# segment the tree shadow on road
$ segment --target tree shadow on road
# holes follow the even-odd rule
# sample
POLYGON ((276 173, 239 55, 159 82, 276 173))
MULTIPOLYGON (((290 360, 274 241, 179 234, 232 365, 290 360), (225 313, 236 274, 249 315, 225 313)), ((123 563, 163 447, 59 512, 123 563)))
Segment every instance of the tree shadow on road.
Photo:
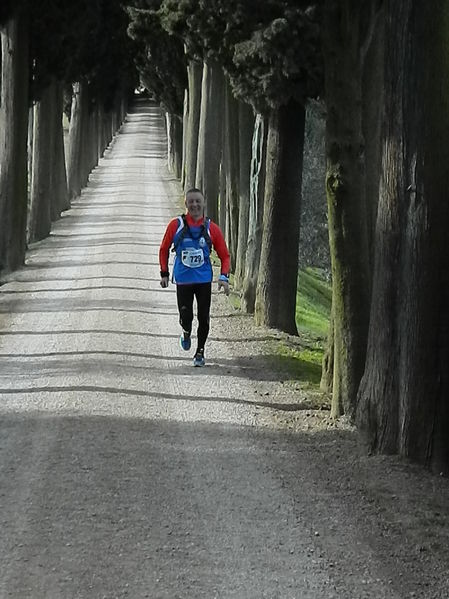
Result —
POLYGON ((122 387, 109 387, 105 385, 82 385, 51 386, 53 385, 26 387, 0 388, 0 397, 6 398, 10 396, 23 395, 31 397, 37 394, 56 394, 60 397, 67 393, 92 393, 98 395, 140 398, 145 398, 149 400, 179 401, 228 404, 269 408, 278 411, 282 411, 291 412, 299 410, 310 410, 310 406, 299 403, 288 403, 272 402, 256 398, 252 400, 226 396, 221 397, 216 395, 212 396, 207 395, 203 396, 198 395, 176 394, 149 391, 122 387))
POLYGON ((235 597, 258 596, 286 596, 291 588, 297 596, 310 596, 310 588, 320 589, 318 596, 360 597, 446 597, 449 593, 447 574, 449 523, 449 483, 395 458, 368 458, 358 452, 355 434, 339 431, 288 433, 244 426, 85 413, 66 415, 35 411, 3 412, 0 418, 2 531, 0 553, 3 557, 2 591, 10 597, 44 596, 49 588, 56 597, 144 596, 177 597, 191 582, 195 597, 228 596, 230 588, 235 597))

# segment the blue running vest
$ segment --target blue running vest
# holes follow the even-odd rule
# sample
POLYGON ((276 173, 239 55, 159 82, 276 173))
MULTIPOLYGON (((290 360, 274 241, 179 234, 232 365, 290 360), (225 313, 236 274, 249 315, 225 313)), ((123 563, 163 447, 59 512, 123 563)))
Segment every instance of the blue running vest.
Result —
MULTIPOLYGON (((176 255, 173 267, 173 281, 177 284, 186 284, 207 283, 212 282, 213 276, 209 247, 202 233, 203 225, 195 226, 190 226, 188 230, 180 242, 181 234, 184 228, 184 222, 181 216, 178 219, 178 228, 173 239, 173 243, 176 250, 176 255)), ((208 218, 206 226, 207 233, 209 234, 210 226, 210 221, 208 218)))

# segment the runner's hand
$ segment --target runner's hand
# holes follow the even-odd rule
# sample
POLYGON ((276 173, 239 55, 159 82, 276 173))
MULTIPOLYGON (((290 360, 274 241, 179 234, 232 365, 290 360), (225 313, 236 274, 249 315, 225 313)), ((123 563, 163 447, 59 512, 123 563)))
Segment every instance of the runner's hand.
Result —
POLYGON ((160 284, 161 287, 163 288, 167 288, 169 285, 169 277, 161 277, 160 284))
POLYGON ((218 291, 220 292, 221 289, 223 289, 226 296, 230 295, 229 294, 229 283, 228 281, 220 280, 218 282, 218 291))

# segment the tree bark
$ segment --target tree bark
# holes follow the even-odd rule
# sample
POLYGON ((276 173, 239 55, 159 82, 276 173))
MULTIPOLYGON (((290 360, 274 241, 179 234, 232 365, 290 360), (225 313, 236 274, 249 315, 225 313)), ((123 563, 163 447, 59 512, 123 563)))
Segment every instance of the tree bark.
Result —
POLYGON ((171 114, 165 111, 166 138, 167 136, 167 167, 170 172, 174 173, 174 154, 175 152, 173 144, 173 133, 172 128, 173 124, 172 119, 173 118, 171 114))
MULTIPOLYGON (((28 113, 28 122, 27 145, 27 181, 28 189, 31 189, 31 183, 33 155, 33 141, 34 119, 34 105, 30 105, 28 113)), ((29 212, 29 208, 30 198, 28 193, 28 200, 27 215, 29 212)), ((1 137, 1 130, 0 135, 1 137)), ((1 112, 1 106, 0 109, 1 112)))
POLYGON ((48 236, 51 230, 52 214, 52 196, 54 192, 52 188, 53 150, 55 145, 54 130, 55 96, 54 90, 55 82, 53 82, 43 90, 40 100, 34 104, 33 152, 31 186, 31 199, 28 226, 28 237, 30 242, 41 240, 48 236))
POLYGON ((116 92, 114 100, 112 112, 111 133, 111 140, 116 135, 119 130, 121 126, 120 114, 121 106, 121 97, 119 92, 116 92))
POLYGON ((186 89, 184 93, 183 111, 182 128, 182 150, 181 173, 181 184, 184 190, 186 181, 186 167, 187 145, 188 120, 189 110, 189 101, 188 90, 186 89))
POLYGON ((53 176, 52 185, 53 189, 52 198, 52 220, 59 218, 61 212, 70 208, 70 204, 68 195, 66 166, 64 142, 63 119, 63 83, 58 81, 55 86, 54 90, 55 98, 55 109, 53 117, 54 121, 53 125, 54 131, 53 166, 53 176))
POLYGON ((83 159, 82 155, 83 149, 83 132, 84 130, 83 121, 86 117, 87 102, 85 97, 87 92, 86 87, 84 84, 78 82, 73 84, 73 89, 69 135, 69 151, 67 172, 68 182, 69 199, 71 200, 79 196, 84 185, 83 168, 83 159))
POLYGON ((188 95, 189 107, 187 128, 185 180, 185 190, 195 187, 196 170, 197 166, 198 144, 199 127, 200 119, 201 98, 202 76, 203 68, 202 64, 191 60, 188 65, 188 95))
POLYGON ((267 156, 262 244, 255 308, 255 317, 256 323, 279 329, 290 334, 297 335, 296 316, 296 305, 301 198, 302 166, 304 141, 305 107, 290 99, 288 104, 272 111, 270 115, 267 146, 267 156))
POLYGON ((87 118, 85 121, 85 129, 83 137, 85 142, 85 147, 83 155, 86 159, 86 162, 84 168, 84 182, 83 187, 87 184, 89 175, 98 163, 98 154, 99 156, 98 141, 99 136, 98 133, 99 126, 98 117, 98 105, 96 101, 93 106, 89 100, 87 114, 87 118))
POLYGON ((114 134, 113 127, 113 122, 114 118, 113 114, 114 112, 113 108, 109 108, 105 115, 104 127, 105 145, 105 150, 108 148, 112 140, 114 134))
POLYGON ((225 122, 223 134, 223 161, 222 166, 224 173, 226 184, 225 195, 220 194, 220 203, 225 200, 227 209, 228 239, 228 245, 231 257, 231 271, 234 272, 237 247, 239 212, 239 144, 238 104, 233 96, 229 83, 225 83, 225 105, 224 118, 225 122))
POLYGON ((206 202, 206 213, 212 220, 217 221, 218 217, 218 208, 220 185, 220 167, 222 152, 222 127, 224 96, 224 74, 220 65, 212 62, 205 62, 203 69, 200 122, 198 144, 198 151, 195 186, 203 191, 206 202))
POLYGON ((376 228, 376 244, 373 295, 366 366, 359 395, 357 420, 373 452, 398 453, 445 473, 449 473, 449 379, 447 365, 449 361, 449 274, 448 251, 449 205, 447 175, 449 159, 449 84, 447 49, 449 43, 448 0, 437 0, 430 5, 423 5, 416 0, 405 0, 399 4, 390 0, 386 5, 385 86, 382 169, 379 205, 376 228))
MULTIPOLYGON (((218 223, 221 229, 224 234, 227 245, 229 244, 229 224, 228 211, 226 201, 221 201, 219 207, 219 218, 218 223)), ((220 170, 220 197, 226 198, 226 182, 225 169, 222 163, 220 170)))
POLYGON ((255 118, 252 142, 252 153, 250 171, 250 195, 248 237, 245 264, 245 276, 243 284, 242 300, 241 304, 242 310, 248 313, 254 314, 258 275, 259 271, 263 222, 266 161, 267 129, 263 116, 259 114, 255 118))
POLYGON ((364 148, 362 131, 361 96, 361 66, 359 28, 361 5, 359 0, 328 0, 325 7, 324 27, 325 90, 327 109, 326 134, 326 187, 332 274, 332 291, 334 326, 334 354, 332 410, 336 415, 342 410, 350 416, 354 416, 358 388, 364 369, 369 315, 370 285, 364 169, 364 148))
POLYGON ((254 116, 252 108, 247 104, 239 101, 239 116, 238 120, 239 124, 239 214, 237 246, 235 264, 234 286, 237 290, 242 289, 243 285, 246 267, 246 253, 248 245, 249 221, 250 193, 250 181, 252 138, 254 127, 254 116))
POLYGON ((366 204, 369 263, 370 273, 372 277, 374 259, 374 236, 379 196, 379 189, 381 166, 381 148, 380 144, 381 136, 383 89, 384 91, 384 21, 382 11, 375 17, 371 17, 374 21, 371 25, 373 29, 367 44, 363 61, 362 82, 362 126, 365 149, 365 198, 366 204))
POLYGON ((96 157, 96 164, 97 166, 102 156, 103 156, 106 145, 106 140, 105 140, 103 124, 105 112, 103 102, 99 102, 97 106, 96 115, 98 122, 97 127, 96 150, 97 148, 96 157))
POLYGON ((177 178, 181 181, 182 175, 182 164, 183 142, 183 123, 181 117, 174 115, 174 121, 173 134, 175 151, 174 154, 174 173, 177 178))
POLYGON ((15 14, 1 29, 1 42, 2 50, 0 112, 0 261, 0 273, 11 271, 19 267, 24 261, 26 245, 27 193, 27 147, 28 125, 28 30, 25 15, 18 8, 15 14))
POLYGON ((182 123, 180 118, 176 115, 166 113, 167 132, 168 154, 168 168, 174 174, 176 178, 181 179, 182 157, 182 123))
MULTIPOLYGON (((320 389, 327 393, 332 393, 333 379, 334 355, 334 322, 332 310, 330 318, 327 345, 324 352, 322 363, 322 373, 320 383, 320 389)), ((342 406, 333 404, 331 407, 331 416, 336 417, 341 414, 342 406)))

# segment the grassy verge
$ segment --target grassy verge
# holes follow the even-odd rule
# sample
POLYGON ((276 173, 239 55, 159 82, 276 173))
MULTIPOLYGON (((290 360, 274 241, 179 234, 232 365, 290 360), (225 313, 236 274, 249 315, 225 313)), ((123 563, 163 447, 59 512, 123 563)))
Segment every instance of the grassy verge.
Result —
POLYGON ((320 269, 312 268, 308 268, 299 274, 296 319, 298 330, 309 333, 319 338, 327 337, 328 332, 331 304, 331 286, 326 280, 324 274, 320 269))
POLYGON ((296 321, 300 338, 287 338, 278 342, 277 351, 279 358, 279 367, 287 371, 289 376, 301 384, 301 388, 313 391, 318 391, 320 382, 323 356, 328 333, 331 304, 331 287, 324 274, 319 268, 308 268, 298 274, 298 289, 296 315, 296 321))
MULTIPOLYGON (((328 333, 331 304, 331 287, 323 271, 317 268, 307 268, 298 274, 298 289, 296 313, 296 321, 300 337, 284 336, 280 339, 273 339, 273 345, 271 355, 268 359, 270 366, 287 378, 298 382, 302 389, 318 392, 321 378, 322 361, 328 333)), ((240 309, 240 294, 231 292, 230 301, 234 308, 240 309)), ((231 290, 233 281, 231 274, 231 290)))

